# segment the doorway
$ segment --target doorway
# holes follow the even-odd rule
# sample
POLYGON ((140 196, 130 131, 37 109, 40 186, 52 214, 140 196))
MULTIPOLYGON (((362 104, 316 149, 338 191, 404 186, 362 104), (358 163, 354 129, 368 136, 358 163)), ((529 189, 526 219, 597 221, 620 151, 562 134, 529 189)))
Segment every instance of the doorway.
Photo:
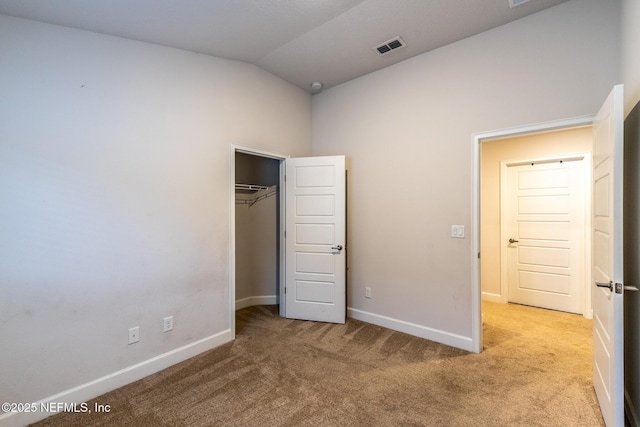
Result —
POLYGON ((279 160, 236 152, 235 161, 236 166, 235 179, 236 267, 235 275, 236 279, 236 310, 254 305, 278 304, 278 233, 279 211, 279 160))
POLYGON ((277 305, 280 301, 280 288, 283 257, 281 245, 282 222, 281 207, 281 166, 286 157, 276 154, 232 145, 230 172, 230 180, 232 184, 230 207, 230 275, 229 282, 230 328, 235 337, 235 311, 244 308, 255 305, 277 305))
MULTIPOLYGON (((506 280, 502 279, 501 260, 502 247, 500 203, 500 162, 507 160, 550 157, 558 154, 583 153, 591 151, 591 125, 594 116, 587 116, 557 121, 473 135, 473 172, 472 265, 472 320, 473 324, 472 331, 473 351, 482 352, 482 301, 497 302, 502 303, 506 302, 506 280), (559 144, 549 136, 566 136, 572 132, 582 133, 586 138, 587 150, 584 141, 559 144)), ((590 265, 590 257, 588 249, 585 265, 590 265)), ((588 280, 591 273, 586 272, 588 280)), ((589 309, 585 317, 591 314, 589 309)))
POLYGON ((346 318, 346 174, 344 155, 293 158, 232 146, 230 172, 231 191, 230 212, 229 325, 235 338, 235 310, 253 305, 266 304, 279 304, 279 314, 284 317, 325 322, 344 323, 346 318))

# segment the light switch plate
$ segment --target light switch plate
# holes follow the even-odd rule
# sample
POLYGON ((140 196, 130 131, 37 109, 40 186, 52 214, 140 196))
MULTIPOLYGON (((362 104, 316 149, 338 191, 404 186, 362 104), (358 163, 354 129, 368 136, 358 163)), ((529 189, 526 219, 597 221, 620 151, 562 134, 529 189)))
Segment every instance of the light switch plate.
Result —
POLYGON ((464 230, 464 226, 462 225, 452 225, 451 228, 451 237, 456 238, 464 238, 465 235, 464 230))

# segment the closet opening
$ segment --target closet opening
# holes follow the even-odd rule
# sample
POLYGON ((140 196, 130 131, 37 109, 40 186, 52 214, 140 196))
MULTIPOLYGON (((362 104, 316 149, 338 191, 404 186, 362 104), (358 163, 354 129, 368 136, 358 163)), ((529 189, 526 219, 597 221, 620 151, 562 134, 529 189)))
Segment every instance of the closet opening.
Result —
POLYGON ((230 273, 230 318, 231 329, 235 337, 235 311, 254 305, 280 305, 281 249, 281 165, 285 157, 243 149, 235 147, 232 154, 232 166, 233 200, 231 216, 230 273))

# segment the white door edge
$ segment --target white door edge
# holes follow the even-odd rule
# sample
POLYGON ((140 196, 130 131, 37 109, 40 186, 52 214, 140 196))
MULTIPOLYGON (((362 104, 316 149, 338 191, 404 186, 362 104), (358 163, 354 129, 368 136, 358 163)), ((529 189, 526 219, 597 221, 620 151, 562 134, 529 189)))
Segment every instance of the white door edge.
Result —
POLYGON ((615 289, 605 289, 592 285, 594 295, 593 350, 593 366, 594 388, 606 426, 623 426, 625 422, 624 405, 624 293, 616 288, 622 285, 624 277, 623 250, 623 231, 624 123, 624 88, 621 84, 613 87, 600 109, 594 125, 594 153, 592 182, 594 180, 593 233, 599 235, 601 242, 594 245, 593 264, 593 281, 616 283, 615 289))
POLYGON ((586 115, 577 117, 533 124, 478 133, 472 135, 472 172, 471 176, 472 182, 472 211, 471 226, 469 231, 471 240, 471 267, 472 323, 471 327, 472 351, 478 353, 482 352, 482 298, 480 272, 480 178, 481 170, 480 145, 483 141, 503 137, 511 137, 545 131, 557 130, 588 125, 593 123, 595 115, 586 115))
MULTIPOLYGON (((236 330, 235 313, 235 295, 236 279, 235 275, 236 261, 236 247, 235 236, 236 232, 235 215, 235 159, 236 153, 242 153, 262 157, 274 159, 282 161, 290 157, 290 156, 239 145, 231 143, 229 146, 229 205, 229 267, 228 292, 229 298, 228 302, 229 318, 229 327, 233 339, 235 339, 236 330)), ((280 245, 281 248, 280 259, 281 264, 283 255, 282 250, 282 245, 280 245)), ((282 181, 282 170, 279 177, 282 181)), ((280 295, 280 301, 282 301, 282 295, 280 295)), ((281 226, 282 224, 282 214, 281 216, 281 226)), ((279 229, 283 230, 282 225, 279 229)), ((282 235, 280 239, 282 242, 282 235)))

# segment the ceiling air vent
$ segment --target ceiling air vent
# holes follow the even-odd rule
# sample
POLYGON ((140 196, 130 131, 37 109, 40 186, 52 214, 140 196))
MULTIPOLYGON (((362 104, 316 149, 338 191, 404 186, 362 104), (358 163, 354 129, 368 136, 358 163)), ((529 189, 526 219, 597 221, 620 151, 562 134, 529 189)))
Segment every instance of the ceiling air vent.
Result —
POLYGON ((509 0, 510 9, 511 8, 512 8, 520 5, 529 1, 530 0, 509 0))
POLYGON ((398 36, 388 41, 373 48, 379 55, 383 55, 388 53, 392 51, 406 46, 406 43, 398 36))

